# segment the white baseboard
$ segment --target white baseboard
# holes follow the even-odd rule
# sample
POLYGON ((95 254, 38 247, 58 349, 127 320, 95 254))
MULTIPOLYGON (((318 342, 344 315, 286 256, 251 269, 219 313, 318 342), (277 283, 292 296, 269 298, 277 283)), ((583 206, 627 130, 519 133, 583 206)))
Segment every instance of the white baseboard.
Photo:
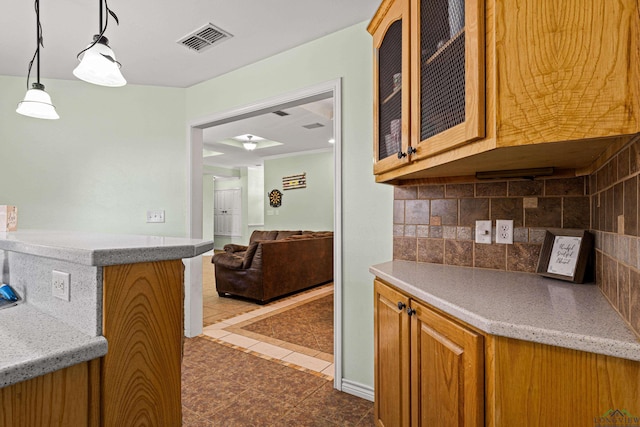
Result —
POLYGON ((341 391, 373 402, 374 400, 374 390, 373 388, 350 380, 342 379, 341 387, 341 391))

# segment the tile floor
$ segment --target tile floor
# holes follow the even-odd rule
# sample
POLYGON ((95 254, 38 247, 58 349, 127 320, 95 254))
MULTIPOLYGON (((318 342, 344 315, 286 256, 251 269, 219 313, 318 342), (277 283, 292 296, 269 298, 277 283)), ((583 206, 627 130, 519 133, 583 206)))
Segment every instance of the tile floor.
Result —
POLYGON ((319 373, 304 372, 238 349, 219 344, 205 336, 185 340, 182 381, 183 427, 217 426, 241 427, 250 426, 324 426, 328 427, 345 426, 374 426, 372 402, 335 390, 332 382, 319 373))
POLYGON ((203 294, 205 334, 185 341, 183 367, 183 426, 373 426, 373 403, 333 389, 333 355, 247 331, 241 327, 299 306, 303 300, 323 298, 333 292, 332 285, 317 288, 262 306, 236 299, 219 298, 215 290, 211 257, 203 257, 203 294))

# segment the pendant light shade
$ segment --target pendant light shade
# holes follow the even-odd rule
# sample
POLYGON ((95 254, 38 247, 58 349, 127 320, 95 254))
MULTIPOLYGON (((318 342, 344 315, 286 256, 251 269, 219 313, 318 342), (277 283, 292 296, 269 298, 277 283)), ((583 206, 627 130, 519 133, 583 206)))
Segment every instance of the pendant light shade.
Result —
POLYGON ((45 91, 45 86, 40 83, 40 47, 43 46, 42 30, 39 11, 40 1, 35 0, 36 22, 37 48, 29 65, 27 77, 27 87, 29 87, 29 78, 34 61, 37 61, 37 80, 27 92, 23 100, 17 106, 16 112, 25 116, 42 119, 59 119, 59 117, 49 95, 45 91))
POLYGON ((93 84, 111 87, 118 87, 126 85, 126 81, 120 71, 120 64, 116 61, 115 56, 112 50, 108 45, 108 38, 96 35, 93 40, 97 42, 89 47, 80 57, 81 63, 73 70, 73 74, 80 79, 93 84))
POLYGON ((243 143, 243 147, 248 151, 253 151, 257 147, 257 143, 253 141, 252 140, 253 136, 251 135, 249 135, 247 136, 248 140, 244 142, 243 143))
POLYGON ((19 103, 16 112, 22 115, 42 119, 59 119, 59 115, 57 113, 55 108, 52 104, 51 97, 44 90, 44 85, 37 83, 32 83, 32 89, 28 90, 23 101, 19 103))
POLYGON ((114 53, 108 44, 108 39, 103 35, 106 30, 109 16, 112 16, 118 24, 117 16, 108 7, 105 0, 99 0, 100 6, 100 14, 99 18, 100 24, 99 34, 93 36, 93 41, 85 49, 78 54, 80 64, 73 70, 73 74, 78 78, 86 82, 102 86, 113 87, 119 87, 123 86, 127 83, 120 70, 121 64, 117 61, 114 53), (103 2, 107 12, 103 27, 103 2))

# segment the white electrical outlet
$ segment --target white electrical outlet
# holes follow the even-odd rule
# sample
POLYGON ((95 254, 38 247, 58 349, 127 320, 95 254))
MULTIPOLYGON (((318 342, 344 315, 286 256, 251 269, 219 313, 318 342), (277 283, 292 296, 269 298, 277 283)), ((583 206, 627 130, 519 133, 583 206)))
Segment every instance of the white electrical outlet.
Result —
POLYGON ((71 274, 54 270, 52 272, 52 294, 53 296, 66 301, 70 301, 70 275, 71 274))
POLYGON ((475 242, 485 244, 491 244, 492 236, 491 237, 492 231, 492 224, 490 220, 477 220, 475 228, 475 242))
POLYGON ((147 213, 147 217, 146 222, 149 223, 164 223, 165 221, 165 211, 163 210, 148 210, 147 213))
POLYGON ((513 244, 513 220, 496 220, 496 243, 509 244, 513 244))

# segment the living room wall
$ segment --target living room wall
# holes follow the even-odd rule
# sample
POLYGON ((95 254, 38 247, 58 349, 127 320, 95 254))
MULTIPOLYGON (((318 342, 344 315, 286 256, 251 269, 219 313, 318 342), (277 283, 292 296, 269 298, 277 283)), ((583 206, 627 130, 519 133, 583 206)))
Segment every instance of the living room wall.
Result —
POLYGON ((294 155, 285 157, 265 160, 264 166, 265 176, 265 194, 276 188, 283 193, 282 205, 277 208, 270 207, 268 198, 264 200, 265 222, 265 229, 270 230, 285 229, 316 230, 333 230, 334 196, 333 187, 334 183, 333 150, 327 152, 294 155), (295 175, 306 173, 307 188, 283 190, 282 177, 295 175))
POLYGON ((105 88, 74 80, 43 80, 61 118, 55 121, 34 119, 17 114, 14 109, 25 93, 26 81, 24 77, 0 76, 0 204, 16 204, 19 209, 19 228, 75 230, 172 236, 186 236, 186 194, 185 89, 130 85, 120 88, 105 88), (147 209, 165 209, 166 223, 146 224, 147 209))
POLYGON ((372 172, 372 86, 372 40, 363 22, 187 89, 187 118, 189 122, 331 80, 342 78, 342 161, 343 293, 343 348, 343 381, 373 389, 373 277, 368 271, 369 265, 392 259, 392 211, 393 189, 389 186, 375 184, 372 172))

